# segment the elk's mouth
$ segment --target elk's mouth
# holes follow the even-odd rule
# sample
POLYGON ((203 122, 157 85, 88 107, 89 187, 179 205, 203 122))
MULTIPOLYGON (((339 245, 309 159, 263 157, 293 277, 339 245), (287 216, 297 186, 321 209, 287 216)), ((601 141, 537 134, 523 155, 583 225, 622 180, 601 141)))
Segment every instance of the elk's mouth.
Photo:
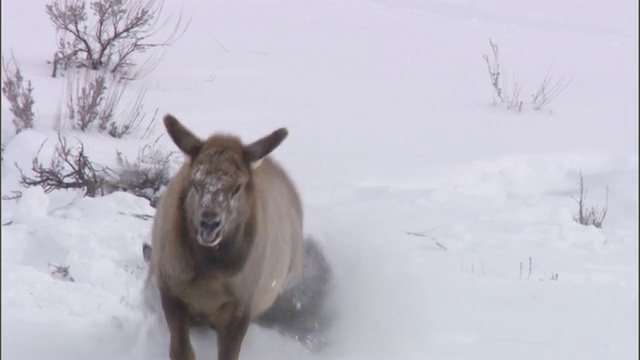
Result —
POLYGON ((197 236, 197 240, 201 246, 213 247, 216 246, 220 243, 222 239, 222 235, 220 229, 217 229, 212 231, 204 229, 200 229, 197 236))

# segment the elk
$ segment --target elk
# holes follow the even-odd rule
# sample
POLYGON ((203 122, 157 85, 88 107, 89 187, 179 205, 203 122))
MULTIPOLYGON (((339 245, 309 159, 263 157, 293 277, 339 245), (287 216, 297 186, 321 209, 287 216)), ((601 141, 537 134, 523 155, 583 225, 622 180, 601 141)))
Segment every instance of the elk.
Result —
POLYGON ((186 156, 185 162, 170 182, 158 204, 152 228, 152 246, 150 272, 159 290, 162 310, 170 333, 169 353, 172 360, 192 360, 196 358, 189 336, 189 328, 193 319, 204 319, 217 333, 218 360, 238 360, 243 339, 250 323, 271 307, 280 293, 287 290, 299 278, 302 267, 303 216, 300 198, 294 185, 282 167, 268 156, 284 140, 288 133, 284 127, 254 142, 244 145, 237 136, 215 134, 204 140, 197 137, 171 115, 165 115, 164 124, 171 139, 186 156))

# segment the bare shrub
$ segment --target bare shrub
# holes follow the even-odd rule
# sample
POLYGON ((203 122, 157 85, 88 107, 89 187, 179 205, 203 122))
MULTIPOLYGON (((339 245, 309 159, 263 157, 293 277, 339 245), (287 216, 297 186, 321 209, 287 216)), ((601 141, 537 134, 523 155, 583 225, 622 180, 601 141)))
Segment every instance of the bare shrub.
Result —
POLYGON ((532 94, 532 105, 534 110, 541 110, 544 108, 568 87, 571 81, 565 81, 564 76, 562 76, 556 80, 554 79, 550 68, 535 94, 532 94))
MULTIPOLYGON (((141 90, 130 104, 123 111, 118 112, 125 89, 125 84, 116 78, 109 80, 104 75, 86 71, 83 76, 69 76, 67 84, 67 109, 66 116, 72 128, 80 131, 89 132, 97 125, 98 132, 107 133, 113 137, 120 138, 139 131, 147 117, 144 111, 144 98, 146 94, 146 89, 141 90)), ((155 121, 155 114, 141 136, 148 136, 151 126, 155 121)), ((59 120, 57 120, 56 130, 60 130, 59 120)))
POLYGON ((74 282, 76 281, 70 275, 69 270, 70 266, 66 265, 60 265, 55 263, 49 262, 48 264, 49 266, 50 274, 55 278, 59 280, 74 282))
MULTIPOLYGON (((515 73, 511 90, 509 90, 509 83, 505 76, 501 78, 503 66, 500 60, 498 45, 489 39, 492 56, 485 54, 482 56, 486 63, 493 91, 492 105, 496 105, 499 103, 504 105, 510 110, 521 112, 523 109, 524 102, 519 98, 523 87, 515 78, 515 73)), ((561 93, 565 90, 571 81, 565 81, 563 76, 557 80, 554 79, 550 69, 535 94, 532 94, 532 100, 531 105, 534 110, 541 110, 547 106, 561 93)))
POLYGON ((58 142, 56 146, 51 160, 49 166, 44 165, 37 159, 45 143, 42 144, 37 154, 32 161, 32 170, 35 175, 34 177, 27 176, 17 164, 15 164, 21 175, 21 184, 27 187, 37 186, 41 186, 46 193, 59 189, 84 189, 85 196, 94 197, 103 195, 102 185, 103 183, 102 168, 96 164, 90 161, 84 151, 84 144, 79 140, 79 146, 75 147, 69 146, 66 139, 58 132, 58 142))
POLYGON ((505 92, 506 94, 504 97, 504 102, 509 110, 512 110, 517 112, 521 112, 523 107, 524 102, 520 99, 520 95, 523 85, 518 82, 514 74, 514 78, 512 84, 512 90, 509 91, 509 87, 506 84, 509 84, 505 76, 505 92))
POLYGON ((489 59, 489 55, 484 54, 483 57, 487 65, 488 70, 491 82, 494 92, 493 105, 497 104, 496 98, 501 102, 499 103, 504 103, 505 101, 502 95, 502 89, 500 84, 501 66, 499 56, 499 49, 497 45, 489 38, 489 42, 492 52, 492 57, 493 58, 489 59))
POLYGON ((73 129, 89 132, 95 123, 98 123, 99 131, 105 131, 108 127, 108 123, 112 121, 114 109, 122 95, 123 87, 117 85, 110 88, 107 85, 107 81, 103 75, 99 75, 95 76, 87 72, 81 77, 75 78, 70 76, 67 83, 67 116, 73 129))
MULTIPOLYGON (((532 259, 529 255, 528 260, 528 270, 527 279, 529 279, 531 278, 533 265, 532 264, 532 259)), ((521 261, 519 264, 519 280, 521 280, 523 275, 523 264, 521 261)))
POLYGON ((137 135, 138 137, 143 139, 148 137, 151 133, 153 126, 157 119, 158 111, 157 107, 149 121, 147 121, 147 115, 144 108, 144 99, 146 95, 146 88, 138 92, 138 93, 133 101, 118 115, 117 120, 113 120, 108 123, 107 133, 115 138, 121 138, 127 135, 137 135), (142 125, 147 122, 147 126, 143 128, 142 125))
POLYGON ((147 144, 141 148, 135 161, 131 162, 119 151, 116 152, 118 168, 114 170, 107 168, 109 175, 106 180, 105 186, 109 192, 116 191, 123 191, 148 199, 154 208, 161 194, 161 193, 168 183, 170 179, 171 162, 176 154, 175 152, 167 153, 157 148, 158 137, 154 142, 147 144))
POLYGON ((435 228, 427 231, 413 232, 404 232, 408 235, 409 235, 428 238, 432 240, 436 244, 439 249, 446 251, 448 251, 447 247, 446 247, 438 241, 436 237, 432 235, 429 234, 433 232, 434 231, 439 229, 435 228))
POLYGON ((573 217, 574 221, 586 226, 592 225, 597 228, 601 228, 608 211, 608 204, 609 188, 606 186, 605 204, 602 208, 598 205, 590 206, 586 205, 586 190, 583 179, 582 172, 580 172, 579 191, 579 198, 572 197, 578 204, 578 213, 573 217))
POLYGON ((33 108, 35 101, 32 94, 33 88, 30 80, 25 81, 18 66, 12 58, 12 64, 7 64, 2 56, 2 92, 5 97, 10 103, 10 110, 14 116, 13 122, 17 133, 29 128, 33 128, 34 122, 34 113, 33 108))
MULTIPOLYGON (((161 0, 98 0, 89 2, 89 13, 86 0, 54 0, 46 6, 46 12, 58 32, 58 46, 54 56, 52 77, 56 77, 59 68, 64 70, 71 66, 84 67, 94 70, 104 69, 112 73, 127 74, 135 65, 132 56, 137 53, 142 53, 151 48, 169 46, 182 36, 188 26, 182 27, 182 17, 180 16, 174 25, 173 31, 161 41, 157 42, 151 40, 168 24, 168 20, 158 24, 165 3, 161 0)), ((156 66, 152 62, 144 66, 156 66)))
POLYGON ((22 196, 22 192, 20 191, 15 191, 15 190, 11 192, 11 195, 4 195, 2 196, 2 200, 16 200, 16 201, 20 200, 22 196))
POLYGON ((491 58, 486 54, 482 55, 485 60, 490 78, 494 96, 493 95, 492 105, 497 105, 498 103, 506 105, 507 109, 519 112, 522 111, 523 101, 520 100, 520 93, 522 89, 522 85, 518 83, 514 74, 514 79, 512 83, 511 92, 509 89, 509 82, 505 75, 501 79, 502 71, 502 66, 499 55, 499 46, 489 39, 490 48, 492 53, 491 58))

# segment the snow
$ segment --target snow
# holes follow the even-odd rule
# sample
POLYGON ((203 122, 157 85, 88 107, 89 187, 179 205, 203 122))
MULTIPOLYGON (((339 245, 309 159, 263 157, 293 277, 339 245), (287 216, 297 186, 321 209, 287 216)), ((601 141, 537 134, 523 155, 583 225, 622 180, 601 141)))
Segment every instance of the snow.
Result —
MULTIPOLYGON (((236 134, 249 143, 285 125, 290 136, 272 153, 297 183, 305 206, 305 232, 318 239, 336 276, 330 306, 337 315, 323 352, 309 353, 299 342, 260 326, 251 326, 242 349, 241 359, 636 359, 638 353, 638 3, 626 0, 506 1, 277 0, 207 1, 189 0, 180 5, 192 24, 182 38, 165 52, 160 65, 147 76, 128 85, 125 101, 146 88, 145 110, 173 114, 201 138, 217 131, 236 134), (489 37, 499 45, 505 73, 521 82, 526 103, 548 70, 572 80, 568 88, 543 111, 514 112, 491 104, 492 91, 482 55, 489 53, 489 37), (601 229, 574 222, 580 172, 586 184, 588 204, 603 205, 609 187, 608 214, 601 229)), ((56 36, 44 10, 45 2, 5 1, 2 6, 2 52, 6 59, 12 51, 25 77, 34 83, 36 128, 15 135, 8 103, 2 99, 2 195, 21 190, 22 200, 2 200, 2 358, 13 359, 168 359, 168 332, 163 318, 146 306, 143 291, 146 273, 141 247, 149 238, 153 209, 145 199, 121 192, 97 198, 84 198, 74 190, 45 193, 39 188, 21 189, 15 162, 27 173, 44 140, 39 158, 47 164, 57 140, 53 126, 56 112, 63 108, 66 79, 49 77, 56 36), (51 274, 51 264, 68 266, 72 282, 51 274)), ((117 149, 133 160, 141 147, 165 132, 159 121, 151 138, 111 139, 107 134, 70 132, 69 142, 82 141, 90 158, 103 166, 115 166, 117 149)), ((213 333, 190 333, 198 359, 216 356, 213 333)), ((165 135, 158 145, 169 151, 178 150, 165 135)), ((177 14, 178 4, 165 4, 177 14)))

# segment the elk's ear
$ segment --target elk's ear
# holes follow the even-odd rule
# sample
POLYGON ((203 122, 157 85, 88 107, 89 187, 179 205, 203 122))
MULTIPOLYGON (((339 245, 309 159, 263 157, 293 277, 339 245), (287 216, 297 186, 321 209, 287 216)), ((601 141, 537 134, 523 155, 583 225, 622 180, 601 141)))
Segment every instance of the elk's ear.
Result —
POLYGON ((289 133, 286 128, 280 128, 272 133, 250 144, 243 147, 243 155, 245 160, 251 164, 253 168, 257 167, 262 159, 274 150, 278 146, 279 146, 289 133))
POLYGON ((180 123, 176 118, 169 114, 164 117, 164 124, 171 138, 181 151, 192 158, 195 158, 201 150, 203 144, 202 140, 197 137, 180 123))

